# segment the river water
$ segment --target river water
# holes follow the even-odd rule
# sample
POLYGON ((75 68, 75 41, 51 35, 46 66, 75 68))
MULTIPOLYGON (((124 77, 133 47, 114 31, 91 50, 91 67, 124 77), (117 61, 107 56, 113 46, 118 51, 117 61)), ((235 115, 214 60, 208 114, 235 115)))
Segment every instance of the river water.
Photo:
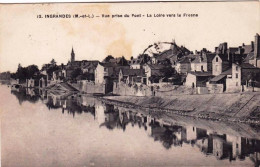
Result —
POLYGON ((99 100, 85 95, 74 95, 64 99, 60 99, 56 96, 39 90, 29 89, 13 89, 1 84, 0 88, 1 133, 1 155, 2 167, 76 167, 95 166, 100 167, 104 166, 113 167, 129 166, 133 167, 142 166, 152 167, 167 166, 259 166, 260 160, 260 147, 259 128, 246 125, 225 125, 220 122, 211 123, 204 120, 196 120, 190 121, 185 118, 172 116, 166 120, 161 119, 160 116, 156 115, 106 104, 99 100))

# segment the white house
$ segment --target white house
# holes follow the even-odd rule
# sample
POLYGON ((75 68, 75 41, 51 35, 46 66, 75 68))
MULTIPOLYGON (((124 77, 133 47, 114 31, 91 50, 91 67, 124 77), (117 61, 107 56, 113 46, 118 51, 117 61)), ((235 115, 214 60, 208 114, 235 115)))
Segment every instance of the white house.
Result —
POLYGON ((227 70, 228 70, 229 66, 228 57, 224 55, 218 54, 213 58, 212 63, 212 74, 215 76, 219 75, 223 72, 227 70))
POLYGON ((231 78, 227 78, 226 81, 227 92, 230 92, 241 91, 241 67, 237 64, 233 63, 232 66, 232 76, 231 78))

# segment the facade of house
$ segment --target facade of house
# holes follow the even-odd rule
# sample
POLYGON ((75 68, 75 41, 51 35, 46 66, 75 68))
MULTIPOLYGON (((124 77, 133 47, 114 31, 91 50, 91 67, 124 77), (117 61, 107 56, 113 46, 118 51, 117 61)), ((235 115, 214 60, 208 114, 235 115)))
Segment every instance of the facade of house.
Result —
POLYGON ((145 64, 144 66, 145 76, 146 74, 146 79, 144 79, 143 82, 144 84, 149 85, 153 84, 154 83, 159 83, 159 80, 164 77, 165 77, 165 76, 162 70, 166 67, 164 65, 156 64, 158 65, 154 64, 145 64), (146 80, 146 83, 145 81, 146 80))
POLYGON ((133 69, 142 69, 144 64, 149 62, 151 59, 151 57, 147 54, 144 54, 140 55, 136 58, 131 58, 131 60, 129 62, 130 68, 133 69))
POLYGON ((130 69, 130 67, 129 65, 123 66, 120 65, 122 64, 110 63, 98 63, 97 68, 96 66, 94 77, 95 75, 95 84, 104 84, 105 86, 105 92, 112 92, 113 90, 113 86, 115 80, 117 82, 120 69, 130 69))
POLYGON ((176 71, 181 74, 185 74, 191 71, 191 63, 192 59, 189 57, 184 57, 182 58, 178 61, 177 62, 175 68, 176 71))
POLYGON ((243 91, 250 86, 250 82, 252 82, 253 81, 255 85, 253 86, 257 86, 260 81, 259 75, 260 73, 260 68, 258 68, 252 65, 253 64, 245 63, 240 64, 238 63, 233 63, 232 66, 232 76, 227 78, 226 83, 228 93, 229 92, 239 92, 243 91))
POLYGON ((226 83, 227 88, 227 92, 233 92, 240 91, 242 90, 241 85, 241 66, 238 64, 233 63, 232 66, 232 74, 231 78, 227 78, 226 83))
POLYGON ((43 75, 37 74, 36 74, 30 78, 27 78, 26 81, 26 87, 28 88, 39 87, 40 85, 40 80, 42 76, 43 75))
POLYGON ((108 75, 108 69, 100 63, 99 62, 95 70, 95 83, 104 83, 104 77, 108 75))
POLYGON ((63 70, 59 69, 59 70, 54 71, 52 76, 52 80, 55 82, 61 82, 64 78, 65 76, 63 70))
POLYGON ((185 85, 188 87, 193 87, 191 88, 200 87, 206 87, 206 82, 208 82, 212 77, 212 76, 211 72, 189 72, 187 75, 185 85))
POLYGON ((209 93, 222 93, 226 91, 226 82, 227 78, 232 78, 232 68, 231 68, 227 70, 209 80, 210 81, 206 83, 206 85, 208 89, 209 93))
POLYGON ((39 83, 39 87, 42 88, 49 86, 48 85, 47 75, 44 75, 40 78, 39 83))
POLYGON ((212 63, 212 74, 215 76, 219 75, 223 72, 227 70, 229 67, 228 57, 225 55, 218 54, 213 58, 212 63))
POLYGON ((205 72, 209 70, 208 69, 207 67, 208 67, 206 54, 202 54, 198 55, 195 55, 195 59, 191 62, 191 71, 197 72, 197 71, 201 72, 205 72))
POLYGON ((82 61, 81 66, 81 67, 83 73, 87 73, 94 74, 96 68, 99 62, 100 61, 82 61))
POLYGON ((123 82, 127 84, 143 83, 144 80, 145 82, 145 73, 144 69, 120 69, 118 77, 118 83, 123 82))

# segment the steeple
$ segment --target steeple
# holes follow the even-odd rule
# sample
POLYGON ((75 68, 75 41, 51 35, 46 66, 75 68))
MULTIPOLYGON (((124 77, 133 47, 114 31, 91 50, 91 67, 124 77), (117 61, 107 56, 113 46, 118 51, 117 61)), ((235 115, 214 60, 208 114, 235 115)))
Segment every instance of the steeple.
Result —
POLYGON ((71 62, 74 62, 75 60, 75 54, 72 46, 71 57, 71 62))

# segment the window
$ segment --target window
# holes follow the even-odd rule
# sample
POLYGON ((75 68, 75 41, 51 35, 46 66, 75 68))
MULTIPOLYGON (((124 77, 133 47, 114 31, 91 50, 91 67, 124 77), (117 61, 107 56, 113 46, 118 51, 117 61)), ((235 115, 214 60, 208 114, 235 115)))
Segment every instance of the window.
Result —
POLYGON ((204 71, 203 66, 201 66, 201 71, 204 71))
POLYGON ((238 82, 236 82, 236 86, 238 86, 238 82))
POLYGON ((238 73, 236 73, 236 78, 238 78, 238 73))
POLYGON ((238 66, 236 66, 236 71, 238 71, 238 66))
POLYGON ((216 62, 218 62, 218 57, 216 57, 216 62))

